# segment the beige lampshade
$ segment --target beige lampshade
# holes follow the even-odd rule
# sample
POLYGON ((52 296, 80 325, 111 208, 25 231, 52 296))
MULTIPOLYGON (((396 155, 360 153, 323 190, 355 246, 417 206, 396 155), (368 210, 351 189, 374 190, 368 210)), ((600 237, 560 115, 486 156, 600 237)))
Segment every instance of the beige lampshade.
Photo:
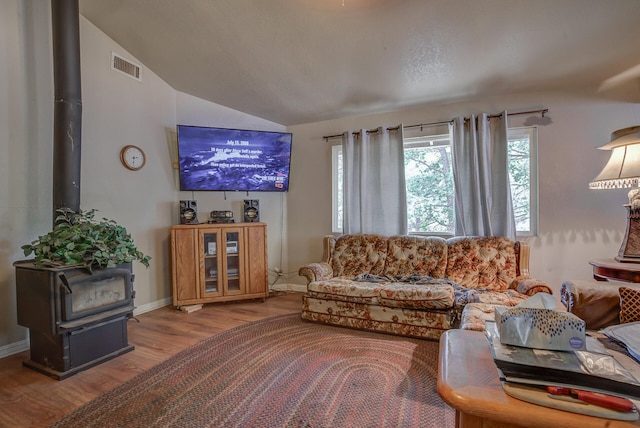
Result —
POLYGON ((600 173, 589 185, 590 189, 602 189, 621 188, 638 187, 640 183, 640 126, 635 126, 618 130, 613 132, 611 138, 611 142, 599 148, 602 150, 612 150, 611 156, 608 162, 600 173))

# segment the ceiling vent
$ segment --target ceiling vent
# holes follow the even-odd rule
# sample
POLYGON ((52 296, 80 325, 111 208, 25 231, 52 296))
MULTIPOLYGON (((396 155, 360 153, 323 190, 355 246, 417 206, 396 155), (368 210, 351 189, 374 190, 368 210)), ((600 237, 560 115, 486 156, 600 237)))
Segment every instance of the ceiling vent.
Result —
POLYGON ((116 53, 112 52, 111 65, 112 70, 114 70, 124 74, 136 80, 141 82, 141 66, 137 64, 131 62, 117 55, 116 53))

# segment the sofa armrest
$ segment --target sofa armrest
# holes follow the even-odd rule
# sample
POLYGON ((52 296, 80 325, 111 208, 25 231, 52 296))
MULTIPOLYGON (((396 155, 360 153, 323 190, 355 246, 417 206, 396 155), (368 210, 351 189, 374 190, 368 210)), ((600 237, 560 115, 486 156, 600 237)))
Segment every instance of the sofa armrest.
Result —
POLYGON ((331 267, 328 263, 324 262, 319 262, 317 263, 312 263, 306 264, 299 268, 298 275, 303 276, 307 278, 308 283, 315 281, 329 279, 333 277, 333 271, 331 267))
POLYGON ((542 292, 553 294, 552 290, 546 282, 526 276, 518 276, 513 282, 511 287, 520 293, 528 296, 532 296, 537 293, 542 292))
POLYGON ((640 288, 640 284, 636 284, 621 282, 602 282, 573 280, 563 281, 560 292, 561 301, 568 311, 574 314, 585 321, 587 329, 593 330, 602 328, 619 323, 620 302, 619 289, 622 286, 636 289, 640 288))

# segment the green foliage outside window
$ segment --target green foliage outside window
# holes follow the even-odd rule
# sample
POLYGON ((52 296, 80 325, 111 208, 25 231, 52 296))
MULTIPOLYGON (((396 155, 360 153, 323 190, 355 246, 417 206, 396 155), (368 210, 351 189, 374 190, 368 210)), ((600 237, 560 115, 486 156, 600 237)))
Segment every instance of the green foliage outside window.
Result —
POLYGON ((531 227, 530 222, 531 218, 530 181, 531 174, 530 167, 530 144, 528 138, 509 139, 508 159, 513 208, 516 226, 516 230, 521 231, 530 231, 531 227))
POLYGON ((449 146, 422 146, 422 147, 405 148, 405 174, 407 194, 407 205, 408 227, 409 232, 453 233, 455 225, 453 181, 450 150, 449 146))

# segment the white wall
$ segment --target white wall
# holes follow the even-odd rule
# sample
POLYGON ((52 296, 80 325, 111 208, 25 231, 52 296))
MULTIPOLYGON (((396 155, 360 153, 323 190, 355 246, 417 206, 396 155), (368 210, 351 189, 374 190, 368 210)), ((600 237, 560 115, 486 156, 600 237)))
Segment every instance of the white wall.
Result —
POLYGON ((141 82, 110 69, 111 51, 133 62, 140 63, 87 20, 81 16, 82 81, 83 85, 83 123, 82 208, 98 208, 101 214, 122 224, 131 232, 139 249, 152 257, 151 268, 147 270, 141 264, 134 265, 136 276, 136 305, 141 306, 161 302, 171 296, 169 252, 169 227, 179 222, 178 203, 185 198, 198 200, 198 220, 205 223, 211 210, 233 210, 236 221, 242 221, 242 199, 260 200, 260 220, 268 224, 269 259, 278 260, 280 242, 284 237, 282 223, 286 196, 278 193, 229 193, 225 196, 222 192, 180 192, 176 168, 177 157, 176 124, 282 131, 284 126, 249 115, 176 91, 143 65, 141 82), (119 158, 120 149, 127 144, 139 145, 147 154, 147 161, 143 169, 133 172, 122 167, 119 158))
POLYGON ((110 218, 125 226, 132 235, 139 250, 152 257, 151 266, 148 270, 138 263, 134 263, 136 302, 138 306, 162 300, 170 294, 168 255, 168 228, 173 222, 172 207, 178 197, 173 180, 166 129, 175 125, 175 91, 145 66, 141 69, 142 83, 110 69, 111 51, 131 61, 140 63, 82 16, 80 22, 83 109, 82 132, 81 209, 97 208, 99 217, 110 218), (127 170, 121 165, 119 154, 122 147, 133 143, 145 151, 147 158, 144 168, 135 172, 127 170))
MULTIPOLYGON (((322 236, 331 233, 331 145, 340 143, 339 139, 324 141, 322 136, 338 134, 344 131, 381 126, 394 126, 402 122, 407 125, 448 120, 456 116, 482 112, 497 113, 505 109, 512 112, 548 108, 553 123, 539 127, 539 235, 528 240, 531 247, 531 272, 533 276, 548 281, 557 292, 564 279, 591 279, 592 271, 588 261, 595 258, 609 258, 616 255, 621 243, 626 223, 626 214, 622 204, 627 203, 626 190, 593 191, 588 189, 588 184, 600 171, 608 159, 610 153, 595 149, 608 142, 612 131, 640 123, 640 105, 598 101, 584 97, 539 94, 535 96, 515 96, 476 102, 456 103, 391 113, 348 118, 289 127, 297 143, 293 158, 292 173, 293 186, 289 195, 288 228, 290 268, 296 268, 307 262, 320 260, 322 253, 322 236)), ((521 126, 528 116, 510 116, 509 126, 521 126)), ((297 283, 304 284, 304 278, 291 279, 297 283)))
MULTIPOLYGON (((179 123, 196 125, 283 131, 283 126, 177 92, 142 64, 142 83, 110 69, 111 51, 134 62, 141 63, 81 16, 80 25, 83 118, 82 132, 81 209, 99 209, 98 216, 113 219, 126 227, 141 251, 152 257, 150 269, 146 269, 138 263, 134 263, 136 299, 139 312, 171 303, 170 271, 168 241, 170 227, 178 222, 178 201, 182 199, 198 199, 201 221, 205 221, 211 209, 232 209, 237 219, 241 218, 241 205, 247 194, 224 194, 211 192, 180 192, 173 164, 176 160, 175 126, 179 123), (147 163, 141 171, 128 171, 120 164, 120 149, 127 144, 139 145, 147 154, 147 163)), ((50 231, 52 222, 53 84, 50 1, 2 0, 0 6, 0 357, 26 349, 27 329, 17 325, 13 261, 25 259, 19 247, 50 231)), ((283 266, 286 235, 283 225, 285 221, 286 195, 278 193, 251 193, 248 198, 261 200, 261 219, 268 224, 269 260, 283 266)))
POLYGON ((16 325, 15 276, 12 262, 24 258, 20 246, 27 243, 51 226, 52 218, 52 181, 53 99, 52 72, 50 37, 51 30, 48 3, 13 0, 3 0, 0 4, 0 346, 25 341, 26 330, 16 325))

